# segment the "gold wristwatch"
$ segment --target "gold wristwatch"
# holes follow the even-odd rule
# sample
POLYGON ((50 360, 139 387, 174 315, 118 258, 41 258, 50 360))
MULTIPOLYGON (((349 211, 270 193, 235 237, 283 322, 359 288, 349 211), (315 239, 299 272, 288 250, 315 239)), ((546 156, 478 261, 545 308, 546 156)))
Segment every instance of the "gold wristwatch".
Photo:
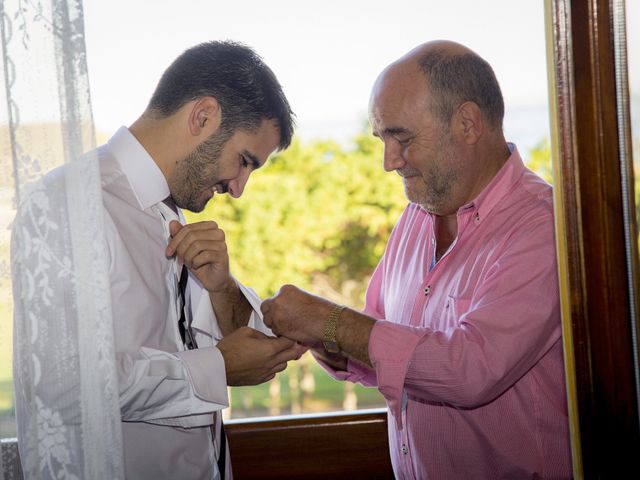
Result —
POLYGON ((336 335, 337 331, 337 322, 342 312, 345 308, 345 306, 339 305, 335 305, 330 312, 324 328, 323 337, 323 344, 326 351, 330 353, 339 353, 340 351, 338 344, 336 335))

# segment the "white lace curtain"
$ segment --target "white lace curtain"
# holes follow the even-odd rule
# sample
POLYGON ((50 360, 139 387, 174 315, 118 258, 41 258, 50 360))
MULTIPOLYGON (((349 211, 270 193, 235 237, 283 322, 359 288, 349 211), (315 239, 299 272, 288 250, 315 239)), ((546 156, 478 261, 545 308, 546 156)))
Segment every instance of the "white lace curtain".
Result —
MULTIPOLYGON (((123 479, 120 421, 113 343, 110 295, 104 244, 99 173, 96 158, 81 154, 92 149, 95 143, 87 71, 82 0, 0 0, 4 81, 2 92, 6 113, 6 125, 2 125, 1 142, 0 200, 5 225, 12 220, 5 212, 17 206, 19 213, 11 227, 12 273, 9 283, 6 248, 2 249, 4 272, 2 283, 3 293, 12 283, 14 304, 14 376, 19 382, 16 390, 18 437, 25 478, 52 479, 123 479), (38 179, 51 168, 66 163, 58 173, 64 179, 56 182, 43 182, 38 179)), ((0 463, 0 479, 19 478, 20 472, 15 463, 15 443, 3 442, 0 463)))

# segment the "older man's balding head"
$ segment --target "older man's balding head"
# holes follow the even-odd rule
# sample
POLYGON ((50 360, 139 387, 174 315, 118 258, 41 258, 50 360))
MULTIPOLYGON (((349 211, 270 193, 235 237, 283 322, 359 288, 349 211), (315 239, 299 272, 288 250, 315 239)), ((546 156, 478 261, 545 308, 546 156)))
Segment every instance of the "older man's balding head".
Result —
POLYGON ((502 94, 494 72, 490 65, 476 53, 463 45, 447 40, 434 40, 420 45, 387 67, 378 78, 374 87, 374 93, 379 93, 389 88, 409 91, 425 87, 429 89, 429 106, 433 112, 443 123, 447 123, 458 106, 467 101, 476 103, 485 117, 491 129, 501 129, 504 115, 504 104, 502 94))

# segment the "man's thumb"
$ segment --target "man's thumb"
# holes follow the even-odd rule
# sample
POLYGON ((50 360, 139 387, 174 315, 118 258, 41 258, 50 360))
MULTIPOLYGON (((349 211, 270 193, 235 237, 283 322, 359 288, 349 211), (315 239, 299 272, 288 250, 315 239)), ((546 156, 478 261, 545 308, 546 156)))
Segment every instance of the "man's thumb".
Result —
POLYGON ((177 221, 178 220, 174 220, 170 222, 169 227, 169 231, 171 236, 174 237, 183 227, 184 226, 177 221))

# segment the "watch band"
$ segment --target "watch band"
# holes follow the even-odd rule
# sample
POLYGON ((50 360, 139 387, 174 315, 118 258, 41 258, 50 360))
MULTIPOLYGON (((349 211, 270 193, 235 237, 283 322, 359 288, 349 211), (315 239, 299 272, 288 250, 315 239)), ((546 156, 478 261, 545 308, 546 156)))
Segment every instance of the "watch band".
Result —
POLYGON ((330 312, 324 327, 323 338, 323 345, 326 351, 330 353, 339 353, 340 349, 337 340, 337 323, 340 316, 345 307, 341 305, 335 305, 330 312))

